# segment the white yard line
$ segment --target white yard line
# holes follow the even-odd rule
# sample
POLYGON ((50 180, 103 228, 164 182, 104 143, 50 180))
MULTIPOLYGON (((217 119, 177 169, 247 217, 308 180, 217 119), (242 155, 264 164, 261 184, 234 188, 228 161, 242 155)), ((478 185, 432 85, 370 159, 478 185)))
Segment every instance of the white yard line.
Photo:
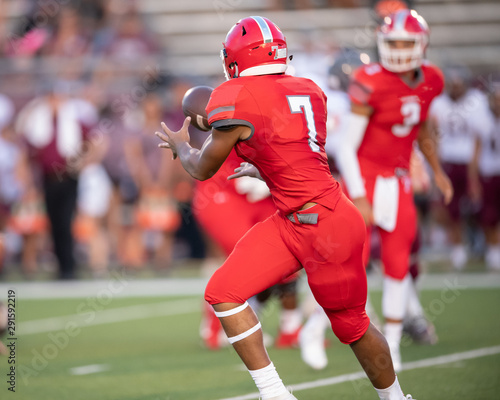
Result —
MULTIPOLYGON (((492 347, 484 348, 469 351, 442 356, 420 360, 412 362, 403 363, 402 368, 404 370, 412 370, 420 368, 432 367, 481 357, 498 354, 500 353, 500 346, 496 346, 492 347)), ((365 372, 357 372, 324 379, 286 386, 294 392, 304 390, 333 385, 353 381, 360 379, 366 378, 365 372)), ((240 396, 222 399, 220 400, 254 400, 259 397, 259 393, 256 392, 240 396)))
POLYGON ((9 289, 15 290, 17 299, 21 301, 27 299, 49 299, 72 298, 103 297, 123 298, 140 297, 165 297, 202 295, 206 286, 208 279, 201 278, 189 279, 136 279, 132 276, 116 272, 112 274, 109 279, 93 280, 58 281, 36 282, 0 282, 0 300, 9 289))
MULTIPOLYGON (((16 288, 17 299, 47 299, 73 297, 82 299, 81 303, 75 308, 76 314, 29 321, 19 323, 19 334, 32 334, 62 330, 66 328, 69 322, 71 328, 75 325, 79 327, 150 318, 151 317, 177 315, 185 313, 197 312, 201 306, 203 289, 206 283, 205 279, 167 279, 159 281, 128 281, 121 276, 109 281, 89 282, 72 282, 68 283, 56 282, 34 283, 0 284, 0 293, 5 292, 10 288, 16 288), (105 307, 115 298, 156 295, 163 297, 198 294, 199 299, 187 299, 109 309, 105 307)), ((478 288, 500 288, 500 274, 430 274, 422 276, 419 286, 423 289, 435 290, 440 289, 457 293, 463 290, 478 288)), ((378 289, 379 276, 369 279, 369 285, 371 289, 378 289)))
MULTIPOLYGON (((0 301, 9 289, 14 289, 17 297, 20 301, 30 299, 46 299, 103 297, 111 295, 115 298, 136 297, 147 297, 202 296, 207 282, 207 278, 163 279, 138 279, 116 272, 111 275, 109 279, 103 280, 60 282, 55 281, 43 282, 0 282, 0 301)), ((460 289, 487 288, 500 288, 500 273, 484 273, 437 273, 423 274, 419 277, 417 285, 421 290, 438 290, 452 287, 460 289)), ((368 280, 370 290, 381 290, 382 280, 379 272, 369 273, 368 280)), ((307 286, 303 278, 299 287, 303 290, 307 286)))
POLYGON ((68 372, 72 375, 85 375, 97 373, 109 370, 110 366, 106 364, 92 364, 94 365, 90 365, 84 366, 71 368, 68 372))
POLYGON ((76 308, 77 313, 71 315, 21 322, 16 329, 20 336, 39 333, 59 331, 68 328, 68 323, 72 330, 77 327, 83 327, 150 318, 152 317, 169 316, 197 312, 201 311, 201 300, 190 300, 180 300, 130 306, 97 311, 88 303, 82 301, 81 306, 76 308))

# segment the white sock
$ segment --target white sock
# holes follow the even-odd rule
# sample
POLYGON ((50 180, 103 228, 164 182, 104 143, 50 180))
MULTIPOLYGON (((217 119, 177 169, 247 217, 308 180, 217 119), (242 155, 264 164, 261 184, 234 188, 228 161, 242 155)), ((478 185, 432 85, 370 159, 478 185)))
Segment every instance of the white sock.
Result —
POLYGON ((411 318, 422 316, 425 315, 419 299, 415 283, 412 279, 412 281, 408 288, 408 301, 407 308, 406 317, 411 318))
POLYGON ((390 386, 387 388, 383 389, 379 389, 375 388, 375 389, 379 396, 380 400, 402 400, 406 399, 399 384, 397 377, 396 376, 394 383, 390 386))
POLYGON ((307 324, 309 330, 319 333, 324 335, 324 333, 330 325, 330 321, 328 317, 321 306, 318 305, 314 312, 309 318, 304 326, 304 328, 307 324))
POLYGON ((279 376, 273 363, 271 362, 268 366, 258 370, 248 370, 253 379, 256 385, 259 390, 262 400, 264 400, 279 396, 288 392, 282 381, 279 376))
POLYGON ((390 322, 385 324, 384 329, 385 336, 388 343, 390 347, 394 346, 395 347, 399 347, 402 335, 403 323, 398 323, 390 322))
POLYGON ((406 312, 409 292, 409 288, 412 283, 410 274, 407 274, 402 281, 388 276, 384 277, 383 281, 382 312, 384 317, 395 320, 403 320, 406 312))
POLYGON ((485 257, 486 264, 489 270, 500 270, 500 245, 489 245, 486 252, 485 257))
POLYGON ((453 268, 457 270, 462 270, 465 268, 467 261, 468 257, 466 249, 464 245, 463 244, 459 244, 457 245, 453 245, 450 252, 450 257, 453 268))
POLYGON ((292 310, 282 310, 280 317, 280 330, 282 333, 289 334, 295 333, 301 325, 302 321, 302 312, 298 309, 294 309, 292 310))

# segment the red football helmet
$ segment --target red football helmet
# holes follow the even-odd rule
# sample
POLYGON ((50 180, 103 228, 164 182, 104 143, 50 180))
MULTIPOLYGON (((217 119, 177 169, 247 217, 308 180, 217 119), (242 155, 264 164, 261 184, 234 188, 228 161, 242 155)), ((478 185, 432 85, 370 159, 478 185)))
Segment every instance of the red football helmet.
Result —
POLYGON ((286 38, 277 26, 267 18, 256 16, 252 16, 240 20, 231 28, 227 35, 221 51, 221 57, 223 62, 226 79, 236 78, 240 76, 261 75, 283 73, 287 69, 288 55, 286 38))
POLYGON ((409 71, 420 66, 425 56, 425 51, 429 41, 429 29, 425 20, 414 10, 400 10, 384 18, 384 22, 379 28, 377 34, 377 44, 381 63, 384 68, 390 71, 399 73, 409 71), (404 41, 413 43, 413 46, 406 46, 403 48, 396 48, 391 45, 395 41, 404 41))

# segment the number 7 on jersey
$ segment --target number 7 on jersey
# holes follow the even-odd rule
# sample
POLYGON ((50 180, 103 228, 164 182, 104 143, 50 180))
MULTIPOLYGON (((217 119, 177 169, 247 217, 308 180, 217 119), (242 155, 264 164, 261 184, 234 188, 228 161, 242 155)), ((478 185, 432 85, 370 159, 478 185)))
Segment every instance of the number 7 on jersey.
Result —
POLYGON ((306 121, 308 130, 308 142, 309 146, 313 152, 319 152, 320 148, 318 143, 316 139, 317 133, 314 118, 314 114, 311 103, 310 96, 306 95, 296 95, 294 96, 287 96, 288 103, 292 114, 303 113, 305 116, 306 121))

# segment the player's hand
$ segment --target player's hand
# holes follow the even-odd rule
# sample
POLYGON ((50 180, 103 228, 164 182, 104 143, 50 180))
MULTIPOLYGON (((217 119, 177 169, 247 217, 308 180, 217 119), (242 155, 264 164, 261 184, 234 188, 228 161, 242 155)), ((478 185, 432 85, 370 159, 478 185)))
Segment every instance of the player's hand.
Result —
POLYGON ((370 226, 374 224, 373 212, 372 207, 366 197, 360 197, 352 200, 355 206, 357 207, 361 214, 365 222, 366 226, 370 226))
POLYGON ((240 164, 240 167, 237 167, 234 171, 235 173, 227 177, 228 180, 246 176, 257 178, 261 180, 263 180, 257 168, 252 164, 244 162, 240 164))
POLYGON ((451 201, 453 197, 454 191, 452 184, 450 180, 446 174, 444 172, 440 171, 440 172, 436 173, 434 177, 434 180, 436 185, 442 194, 444 198, 444 202, 447 206, 451 201))
POLYGON ((177 156, 177 150, 179 145, 183 143, 189 143, 190 139, 188 128, 192 117, 187 117, 184 121, 183 125, 180 130, 175 132, 169 129, 164 122, 161 122, 162 130, 163 128, 164 133, 159 132, 155 132, 156 136, 160 138, 164 143, 160 143, 157 147, 171 149, 173 154, 174 160, 177 156))

